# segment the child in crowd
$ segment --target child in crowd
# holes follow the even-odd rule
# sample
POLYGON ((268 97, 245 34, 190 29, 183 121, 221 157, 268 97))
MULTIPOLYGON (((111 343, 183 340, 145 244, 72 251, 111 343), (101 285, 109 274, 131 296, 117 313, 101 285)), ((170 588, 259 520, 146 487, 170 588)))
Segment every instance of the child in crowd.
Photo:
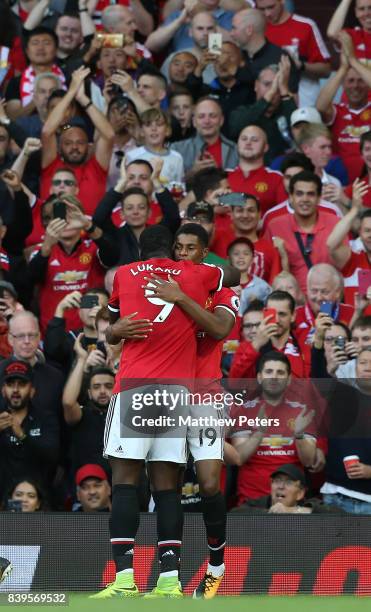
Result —
POLYGON ((240 295, 240 315, 244 312, 251 301, 258 299, 264 303, 271 292, 271 288, 267 282, 257 276, 250 273, 250 269, 254 256, 254 246, 251 240, 242 237, 236 239, 229 244, 227 252, 230 263, 241 272, 240 286, 233 289, 240 295))
POLYGON ((133 149, 126 154, 126 164, 139 159, 143 159, 150 162, 153 158, 160 158, 164 162, 161 173, 160 180, 165 185, 171 182, 182 183, 184 174, 183 160, 181 156, 178 152, 168 149, 166 144, 171 134, 170 120, 165 112, 159 109, 152 108, 146 111, 140 117, 144 145, 133 149))

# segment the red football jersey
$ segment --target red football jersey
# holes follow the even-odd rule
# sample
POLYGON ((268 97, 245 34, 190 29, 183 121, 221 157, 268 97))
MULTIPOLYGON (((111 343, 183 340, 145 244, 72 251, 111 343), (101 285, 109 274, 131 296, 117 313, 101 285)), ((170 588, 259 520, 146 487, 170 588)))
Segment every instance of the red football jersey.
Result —
POLYGON ((163 378, 168 379, 194 379, 196 368, 196 326, 193 320, 177 306, 151 296, 151 294, 142 287, 147 284, 143 277, 149 277, 152 272, 167 280, 169 274, 177 281, 185 293, 203 307, 205 304, 210 292, 220 290, 224 272, 218 267, 206 264, 197 265, 187 261, 176 262, 165 258, 153 258, 146 261, 121 266, 116 273, 111 297, 108 308, 122 317, 138 311, 137 318, 146 318, 154 321, 153 330, 147 339, 139 341, 126 340, 122 352, 119 371, 116 377, 114 392, 120 392, 120 382, 125 379, 163 378))
MULTIPOLYGON (((362 202, 364 207, 369 208, 371 208, 371 184, 369 184, 369 189, 367 193, 363 196, 363 200, 362 202)), ((351 184, 344 188, 344 192, 347 197, 352 198, 353 190, 353 185, 351 184)), ((363 179, 366 183, 367 181, 367 176, 363 179)))
POLYGON ((362 60, 363 63, 367 63, 371 68, 371 32, 367 32, 358 26, 354 28, 344 28, 346 32, 348 32, 352 38, 356 57, 362 60))
MULTIPOLYGON (((266 418, 279 420, 278 426, 271 425, 267 430, 261 444, 247 462, 239 468, 237 486, 238 504, 242 503, 247 499, 255 499, 270 494, 271 482, 270 477, 272 473, 283 465, 289 463, 301 468, 303 467, 300 461, 293 436, 295 419, 307 404, 285 398, 278 406, 274 406, 257 397, 247 401, 241 406, 234 406, 231 411, 231 417, 237 419, 237 428, 233 435, 240 436, 253 433, 253 429, 247 424, 243 424, 238 421, 239 417, 245 417, 249 419, 255 419, 258 415, 260 409, 264 408, 266 418)), ((305 434, 314 437, 313 428, 309 425, 305 434)))
POLYGON ((25 242, 26 247, 38 245, 42 242, 45 234, 45 229, 42 224, 41 217, 41 212, 42 200, 36 197, 32 205, 32 212, 33 228, 31 234, 28 235, 25 242))
POLYGON ((91 157, 87 162, 77 166, 71 165, 63 161, 59 155, 53 162, 43 169, 41 174, 40 197, 43 201, 48 198, 50 194, 51 181, 56 171, 60 168, 70 168, 74 173, 79 186, 79 191, 77 196, 83 205, 85 214, 92 216, 98 204, 105 194, 107 178, 108 172, 101 167, 95 156, 91 157))
POLYGON ((228 181, 232 190, 238 192, 248 193, 254 195, 259 201, 262 214, 280 202, 285 198, 285 192, 283 184, 282 173, 263 166, 255 170, 251 170, 246 177, 239 165, 236 168, 228 173, 228 181))
POLYGON ((361 270, 371 270, 371 263, 368 258, 366 252, 364 252, 358 253, 352 252, 349 260, 341 271, 344 278, 344 296, 346 304, 354 305, 354 301, 355 293, 357 293, 359 285, 358 276, 358 272, 361 270))
MULTIPOLYGON (((288 213, 294 214, 294 210, 290 205, 286 195, 285 200, 281 203, 267 211, 264 215, 262 221, 262 225, 261 230, 262 236, 265 232, 268 224, 271 220, 284 215, 288 213)), ((325 201, 321 201, 318 207, 319 211, 327 212, 335 215, 340 218, 342 217, 341 213, 338 207, 330 202, 325 201)))
MULTIPOLYGON (((71 254, 67 254, 59 243, 53 246, 48 261, 47 273, 44 281, 40 287, 39 301, 40 307, 40 322, 41 330, 45 331, 47 324, 52 317, 59 302, 68 294, 76 290, 83 293, 89 288, 103 286, 104 276, 104 270, 98 259, 96 244, 90 240, 81 240, 71 254)), ((65 314, 66 330, 76 329, 82 325, 77 309, 68 309, 65 314)), ((31 258, 40 250, 41 245, 32 253, 31 258)))
POLYGON ((329 61, 330 56, 321 34, 316 23, 311 19, 293 13, 285 22, 278 24, 267 23, 265 34, 268 40, 272 43, 289 50, 297 49, 299 56, 304 57, 309 63, 324 62, 329 61))
MULTIPOLYGON (((217 381, 222 377, 221 368, 221 362, 224 340, 218 340, 213 338, 204 332, 198 330, 197 337, 197 351, 196 374, 197 378, 217 381)), ((207 299, 206 308, 213 312, 218 308, 222 308, 231 313, 236 320, 239 309, 239 299, 235 292, 231 289, 223 288, 218 292, 215 293, 207 299)))
POLYGON ((347 169, 350 181, 354 181, 358 177, 363 166, 363 161, 360 152, 360 136, 370 130, 371 120, 371 102, 368 102, 366 106, 360 109, 351 109, 348 104, 343 103, 334 105, 334 114, 332 119, 329 124, 333 135, 334 153, 338 154, 342 159, 347 169))

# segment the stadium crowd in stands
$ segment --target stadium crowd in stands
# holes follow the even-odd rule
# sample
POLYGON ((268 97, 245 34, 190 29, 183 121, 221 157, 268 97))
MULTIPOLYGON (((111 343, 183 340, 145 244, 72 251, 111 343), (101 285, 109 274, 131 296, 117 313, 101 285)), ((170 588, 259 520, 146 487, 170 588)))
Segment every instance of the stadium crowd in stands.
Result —
MULTIPOLYGON (((371 402, 371 0, 340 0, 327 27, 293 11, 293 3, 280 0, 59 0, 0 0, 0 419, 0 494, 2 510, 41 511, 50 510, 111 511, 111 468, 102 454, 105 421, 124 342, 147 342, 138 323, 142 313, 126 318, 120 342, 108 344, 105 333, 110 322, 107 308, 117 267, 141 260, 140 237, 148 226, 160 225, 172 234, 175 260, 234 267, 241 275, 231 294, 241 301, 213 302, 214 313, 228 307, 235 320, 231 330, 216 332, 221 372, 233 389, 244 378, 249 395, 243 407, 232 407, 231 415, 280 416, 283 428, 245 427, 227 433, 224 464, 218 483, 189 462, 184 478, 183 509, 200 510, 200 496, 215 495, 221 486, 229 510, 308 513, 329 510, 371 514, 371 446, 363 428, 371 402), (348 415, 336 409, 343 396, 351 409, 348 415), (347 467, 343 458, 352 454, 360 459, 347 467)), ((140 508, 144 511, 153 506, 144 467, 141 477, 140 508)), ((159 298, 182 302, 164 293, 159 298)))

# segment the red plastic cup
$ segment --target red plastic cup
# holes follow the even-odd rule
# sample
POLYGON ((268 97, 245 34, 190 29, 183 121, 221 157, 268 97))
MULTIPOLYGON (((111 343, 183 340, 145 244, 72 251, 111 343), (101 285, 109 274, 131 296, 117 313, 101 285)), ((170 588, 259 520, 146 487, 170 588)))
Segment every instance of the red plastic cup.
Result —
POLYGON ((343 462, 346 470, 347 470, 353 465, 355 465, 359 463, 360 459, 358 455, 350 455, 343 458, 343 462))

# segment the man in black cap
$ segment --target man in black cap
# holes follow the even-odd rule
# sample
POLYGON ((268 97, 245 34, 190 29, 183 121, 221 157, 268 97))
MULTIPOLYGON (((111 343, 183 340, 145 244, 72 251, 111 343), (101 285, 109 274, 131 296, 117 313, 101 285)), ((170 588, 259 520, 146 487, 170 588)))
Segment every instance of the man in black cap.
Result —
POLYGON ((294 464, 284 464, 271 474, 271 494, 249 501, 235 509, 236 512, 249 513, 258 513, 297 514, 326 513, 334 511, 331 507, 324 504, 318 499, 306 499, 306 480, 304 472, 294 464))
POLYGON ((32 399, 35 393, 33 382, 32 368, 29 363, 14 359, 8 362, 3 371, 3 380, 1 390, 5 405, 0 410, 0 489, 4 489, 9 486, 12 479, 27 477, 31 477, 42 483, 46 488, 50 483, 58 459, 59 443, 59 434, 58 421, 50 415, 41 416, 32 404, 32 399))

